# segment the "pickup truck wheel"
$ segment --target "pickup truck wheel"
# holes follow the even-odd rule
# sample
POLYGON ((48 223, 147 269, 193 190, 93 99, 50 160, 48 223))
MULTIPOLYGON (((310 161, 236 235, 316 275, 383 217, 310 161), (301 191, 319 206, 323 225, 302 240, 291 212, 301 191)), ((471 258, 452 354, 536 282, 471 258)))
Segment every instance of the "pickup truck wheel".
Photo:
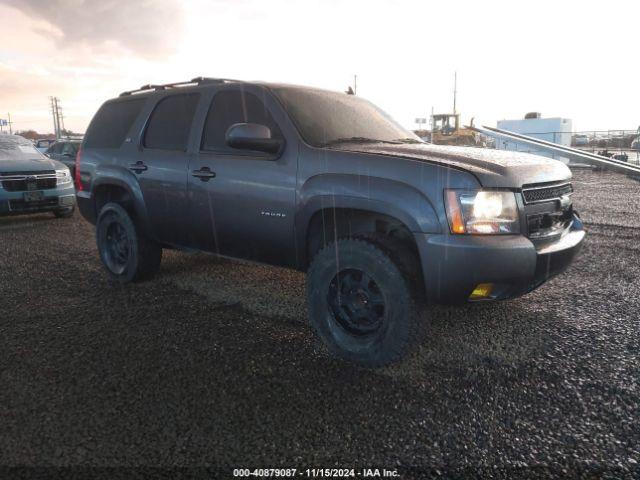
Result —
POLYGON ((56 218, 71 218, 74 214, 75 210, 75 206, 71 206, 73 207, 68 207, 64 209, 56 210, 53 213, 56 218))
POLYGON ((129 214, 123 207, 115 203, 108 203, 101 209, 98 219, 96 229, 97 245, 101 259, 111 278, 121 283, 135 282, 150 278, 157 272, 160 266, 162 254, 162 248, 142 235, 129 214))
POLYGON ((309 314, 312 325, 331 353, 345 360, 370 368, 383 366, 400 360, 419 338, 418 319, 409 284, 400 269, 380 247, 368 241, 356 239, 342 239, 326 246, 315 257, 307 275, 307 291, 309 314))

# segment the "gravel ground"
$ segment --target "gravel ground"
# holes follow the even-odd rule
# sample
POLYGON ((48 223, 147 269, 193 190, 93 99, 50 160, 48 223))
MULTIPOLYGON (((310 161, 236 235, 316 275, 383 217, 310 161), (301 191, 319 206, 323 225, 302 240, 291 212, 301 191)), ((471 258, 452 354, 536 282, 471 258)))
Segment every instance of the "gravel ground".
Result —
POLYGON ((110 285, 99 264, 92 228, 79 217, 60 221, 46 215, 0 219, 0 465, 6 466, 0 475, 37 473, 86 476, 185 475, 230 478, 235 467, 356 467, 399 468, 403 478, 448 477, 543 478, 547 477, 640 478, 640 281, 640 183, 617 174, 575 171, 575 202, 590 232, 581 255, 567 273, 525 297, 508 302, 452 308, 437 307, 423 313, 431 336, 404 364, 379 371, 366 371, 330 358, 310 333, 303 301, 304 277, 297 272, 169 251, 157 280, 125 287, 110 285), (46 466, 45 470, 6 470, 15 467, 46 466))

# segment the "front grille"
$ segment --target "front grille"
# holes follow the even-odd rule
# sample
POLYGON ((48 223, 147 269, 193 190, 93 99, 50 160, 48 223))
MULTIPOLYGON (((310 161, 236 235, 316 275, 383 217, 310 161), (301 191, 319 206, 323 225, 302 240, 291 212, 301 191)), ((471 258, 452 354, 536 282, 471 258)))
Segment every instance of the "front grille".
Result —
POLYGON ((527 187, 525 186, 522 191, 525 203, 535 203, 558 199, 566 195, 569 195, 573 193, 573 186, 569 183, 565 183, 567 184, 543 186, 545 185, 527 187))
POLYGON ((58 198, 50 198, 36 201, 27 202, 23 200, 10 200, 9 203, 10 210, 13 212, 20 212, 37 211, 42 209, 58 207, 59 203, 58 198))
POLYGON ((56 177, 52 178, 39 178, 30 183, 28 180, 6 180, 2 182, 2 185, 5 190, 10 192, 34 190, 40 190, 51 189, 56 188, 56 177))
POLYGON ((526 219, 527 235, 536 245, 541 245, 552 240, 562 234, 571 224, 573 220, 573 210, 570 196, 574 192, 571 183, 561 182, 549 183, 523 185, 522 192, 524 203, 524 210, 526 219))
POLYGON ((4 190, 12 192, 22 191, 56 189, 57 181, 55 171, 26 172, 8 173, 0 174, 0 181, 4 190))

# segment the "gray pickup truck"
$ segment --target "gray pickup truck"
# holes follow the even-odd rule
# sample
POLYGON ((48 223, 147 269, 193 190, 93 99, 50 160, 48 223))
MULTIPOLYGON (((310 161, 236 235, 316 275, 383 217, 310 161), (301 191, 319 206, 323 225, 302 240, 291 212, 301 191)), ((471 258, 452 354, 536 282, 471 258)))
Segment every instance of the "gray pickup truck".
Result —
POLYGON ((307 271, 307 300, 311 324, 334 355, 365 366, 378 367, 398 360, 425 334, 419 311, 432 303, 478 302, 513 298, 531 291, 566 268, 581 247, 585 233, 572 205, 571 172, 562 162, 514 152, 431 145, 420 140, 371 103, 357 96, 297 86, 199 78, 187 82, 143 87, 106 102, 93 118, 79 153, 75 172, 78 203, 83 216, 96 225, 98 250, 109 275, 121 283, 150 278, 159 268, 163 248, 197 250, 307 271))

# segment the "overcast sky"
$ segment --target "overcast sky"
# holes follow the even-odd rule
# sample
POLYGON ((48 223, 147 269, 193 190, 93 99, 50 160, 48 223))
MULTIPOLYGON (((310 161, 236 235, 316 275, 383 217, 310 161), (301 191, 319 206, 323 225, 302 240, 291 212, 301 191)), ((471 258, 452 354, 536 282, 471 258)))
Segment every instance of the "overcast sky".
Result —
POLYGON ((474 116, 477 123, 494 125, 497 119, 519 118, 530 110, 573 119, 574 129, 636 129, 640 123, 640 36, 640 4, 635 1, 449 1, 229 0, 0 0, 0 118, 10 111, 16 128, 52 131, 48 96, 59 96, 68 128, 82 132, 97 108, 106 99, 143 84, 185 80, 199 75, 284 82, 344 90, 358 74, 358 94, 375 102, 407 127, 414 128, 414 118, 452 110, 453 71, 458 71, 458 108, 465 122, 474 116))

